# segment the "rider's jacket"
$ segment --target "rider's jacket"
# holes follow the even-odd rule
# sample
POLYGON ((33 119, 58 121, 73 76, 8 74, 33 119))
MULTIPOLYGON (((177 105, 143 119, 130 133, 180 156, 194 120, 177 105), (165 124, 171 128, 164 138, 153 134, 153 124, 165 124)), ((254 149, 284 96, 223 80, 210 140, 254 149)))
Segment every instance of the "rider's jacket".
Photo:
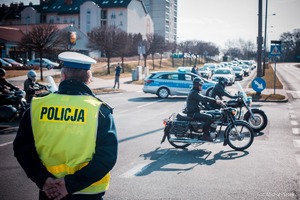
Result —
MULTIPOLYGON (((80 95, 76 96, 72 95, 51 94, 44 97, 37 98, 33 98, 31 109, 32 127, 36 150, 41 160, 49 172, 53 174, 57 179, 69 174, 73 174, 88 164, 95 152, 97 128, 98 111, 102 103, 97 99, 88 95, 80 95)), ((110 177, 109 173, 103 178, 77 193, 97 194, 107 190, 108 188, 110 177)))
POLYGON ((207 103, 205 102, 215 103, 216 101, 216 100, 207 96, 202 95, 199 89, 193 88, 189 93, 188 97, 187 98, 187 104, 186 106, 187 114, 190 114, 198 112, 201 110, 201 103, 207 103))
POLYGON ((225 90, 225 86, 219 83, 217 83, 214 87, 212 91, 211 97, 214 98, 218 97, 218 98, 222 100, 223 98, 221 97, 226 96, 230 98, 234 98, 236 97, 232 95, 227 91, 225 90))

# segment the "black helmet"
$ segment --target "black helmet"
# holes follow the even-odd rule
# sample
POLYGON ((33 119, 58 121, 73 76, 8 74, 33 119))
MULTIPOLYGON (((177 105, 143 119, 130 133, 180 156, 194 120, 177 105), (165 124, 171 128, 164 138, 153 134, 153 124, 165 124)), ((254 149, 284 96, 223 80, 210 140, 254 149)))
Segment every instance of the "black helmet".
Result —
POLYGON ((199 78, 197 77, 193 79, 193 86, 198 86, 203 85, 203 81, 199 78))
POLYGON ((0 68, 0 76, 5 76, 6 75, 6 71, 2 68, 0 68))
POLYGON ((219 80, 219 83, 223 85, 227 85, 228 83, 228 79, 224 77, 219 77, 218 82, 219 80))

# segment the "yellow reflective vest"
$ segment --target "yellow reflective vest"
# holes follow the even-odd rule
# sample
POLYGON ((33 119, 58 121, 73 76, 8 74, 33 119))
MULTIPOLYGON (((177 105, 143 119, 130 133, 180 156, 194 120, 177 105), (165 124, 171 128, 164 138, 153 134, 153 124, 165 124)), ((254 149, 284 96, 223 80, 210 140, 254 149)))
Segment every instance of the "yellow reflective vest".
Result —
MULTIPOLYGON (((97 99, 91 96, 85 95, 80 95, 76 96, 72 95, 50 94, 46 96, 33 98, 31 105, 31 115, 32 127, 36 149, 41 160, 48 171, 58 178, 64 177, 66 175, 73 174, 88 164, 95 152, 99 109, 102 103, 97 99)), ((103 192, 107 190, 109 186, 110 177, 110 173, 109 173, 98 181, 86 188, 76 193, 85 194, 95 194, 103 192)))

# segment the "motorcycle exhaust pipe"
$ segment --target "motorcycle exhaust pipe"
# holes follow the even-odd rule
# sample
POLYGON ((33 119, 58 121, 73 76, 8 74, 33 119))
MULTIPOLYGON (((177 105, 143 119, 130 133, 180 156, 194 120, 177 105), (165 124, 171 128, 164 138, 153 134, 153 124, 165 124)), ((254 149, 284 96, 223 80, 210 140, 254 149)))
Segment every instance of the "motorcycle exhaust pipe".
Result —
POLYGON ((169 140, 170 142, 174 142, 189 143, 204 143, 205 141, 204 140, 194 139, 180 139, 170 138, 169 140))

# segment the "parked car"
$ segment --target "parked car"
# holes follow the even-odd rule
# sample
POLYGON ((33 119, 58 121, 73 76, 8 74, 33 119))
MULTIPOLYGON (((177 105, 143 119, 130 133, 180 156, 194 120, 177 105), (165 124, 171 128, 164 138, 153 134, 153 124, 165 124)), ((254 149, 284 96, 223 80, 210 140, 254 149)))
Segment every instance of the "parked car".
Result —
MULTIPOLYGON (((51 69, 59 66, 59 63, 54 62, 46 58, 42 58, 42 66, 43 68, 47 68, 49 70, 51 69)), ((34 59, 28 62, 27 64, 31 66, 38 66, 39 68, 40 64, 40 60, 41 59, 38 58, 34 59)))
POLYGON ((147 77, 146 77, 144 81, 143 92, 146 93, 156 94, 158 97, 162 98, 166 98, 170 95, 182 95, 187 96, 189 93, 193 85, 193 82, 192 82, 195 77, 198 77, 204 81, 204 83, 202 87, 202 94, 207 95, 211 92, 216 83, 217 82, 209 81, 199 76, 191 73, 179 72, 175 72, 167 71, 163 72, 159 71, 161 72, 153 72, 147 77))
POLYGON ((234 67, 232 67, 233 72, 234 70, 235 76, 235 80, 243 80, 244 76, 244 72, 242 67, 236 66, 234 67))
POLYGON ((214 63, 205 63, 203 67, 209 67, 210 71, 211 69, 212 74, 214 74, 214 72, 217 68, 218 70, 218 64, 214 63))
POLYGON ((212 81, 214 81, 218 82, 219 78, 219 77, 223 77, 227 78, 228 82, 229 82, 228 85, 231 85, 235 83, 235 75, 232 69, 230 68, 221 68, 216 70, 212 77, 212 81))
POLYGON ((251 72, 251 67, 249 65, 245 64, 240 64, 239 67, 241 67, 243 69, 244 75, 245 76, 249 76, 251 72))
POLYGON ((12 65, 12 67, 23 67, 23 64, 16 61, 10 58, 3 58, 3 60, 4 60, 12 65))
POLYGON ((198 71, 199 75, 204 78, 208 79, 211 78, 212 74, 212 72, 209 68, 209 67, 206 66, 205 68, 205 66, 198 69, 198 71))
POLYGON ((0 58, 0 68, 9 69, 13 66, 12 65, 4 60, 5 59, 0 58))

